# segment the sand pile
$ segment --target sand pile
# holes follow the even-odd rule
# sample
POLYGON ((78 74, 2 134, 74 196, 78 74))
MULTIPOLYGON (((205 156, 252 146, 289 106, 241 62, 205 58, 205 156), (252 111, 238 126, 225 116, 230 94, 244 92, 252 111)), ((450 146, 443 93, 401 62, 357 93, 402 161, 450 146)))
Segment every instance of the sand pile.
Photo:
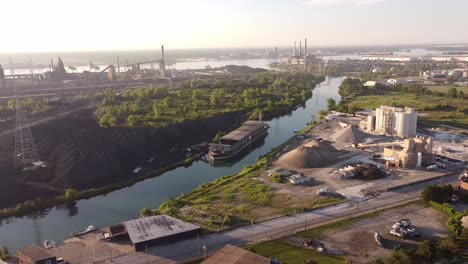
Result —
POLYGON ((368 138, 372 138, 373 136, 364 132, 361 131, 357 126, 353 125, 352 125, 347 126, 347 127, 337 131, 336 133, 331 136, 331 140, 336 141, 334 142, 349 143, 364 143, 368 138))
POLYGON ((315 141, 311 141, 285 154, 278 159, 277 164, 280 166, 290 168, 316 168, 325 166, 336 162, 340 152, 329 143, 323 141, 319 142, 315 141))

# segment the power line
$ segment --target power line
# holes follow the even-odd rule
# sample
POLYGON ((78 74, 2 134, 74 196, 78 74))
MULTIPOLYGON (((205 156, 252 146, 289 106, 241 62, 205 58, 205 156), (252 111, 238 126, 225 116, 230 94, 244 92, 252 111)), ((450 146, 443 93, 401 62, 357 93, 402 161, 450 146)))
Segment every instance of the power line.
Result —
POLYGON ((14 155, 15 167, 19 168, 24 169, 30 166, 34 163, 40 161, 36 145, 33 138, 26 116, 23 112, 17 89, 18 88, 14 87, 15 100, 16 116, 15 139, 15 151, 14 155))

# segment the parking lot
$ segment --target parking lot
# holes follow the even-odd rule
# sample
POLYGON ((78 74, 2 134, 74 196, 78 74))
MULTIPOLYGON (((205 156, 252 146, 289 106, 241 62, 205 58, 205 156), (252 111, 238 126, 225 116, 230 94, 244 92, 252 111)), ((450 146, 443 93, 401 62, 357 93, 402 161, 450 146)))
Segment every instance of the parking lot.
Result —
POLYGON ((445 223, 447 219, 446 215, 434 209, 417 203, 414 203, 406 206, 380 212, 377 216, 359 220, 351 224, 335 229, 327 230, 320 235, 319 239, 324 243, 326 248, 348 255, 353 262, 362 263, 367 263, 377 257, 382 258, 389 255, 398 242, 401 245, 417 245, 418 241, 448 236, 448 232, 445 227, 445 223), (420 233, 420 237, 412 239, 407 238, 403 239, 390 235, 390 231, 394 223, 405 218, 410 219, 414 228, 420 233), (374 239, 374 232, 379 231, 383 239, 383 247, 379 246, 374 239))

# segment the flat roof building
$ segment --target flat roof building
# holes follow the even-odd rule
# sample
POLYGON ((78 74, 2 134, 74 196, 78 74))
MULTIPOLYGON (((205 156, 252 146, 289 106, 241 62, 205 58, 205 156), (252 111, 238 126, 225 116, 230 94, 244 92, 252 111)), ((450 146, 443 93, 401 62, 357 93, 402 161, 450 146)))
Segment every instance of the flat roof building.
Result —
POLYGON ((18 263, 21 264, 56 264, 57 262, 56 256, 55 256, 51 254, 47 251, 37 246, 33 245, 33 246, 26 247, 17 251, 16 255, 18 259, 18 263))
POLYGON ((131 241, 134 246, 136 251, 143 251, 147 247, 178 239, 182 239, 194 236, 199 233, 200 227, 166 215, 159 215, 136 219, 124 222, 123 223, 131 241))
POLYGON ((227 244, 222 248, 206 259, 202 264, 267 264, 271 263, 270 259, 256 254, 238 247, 227 244))

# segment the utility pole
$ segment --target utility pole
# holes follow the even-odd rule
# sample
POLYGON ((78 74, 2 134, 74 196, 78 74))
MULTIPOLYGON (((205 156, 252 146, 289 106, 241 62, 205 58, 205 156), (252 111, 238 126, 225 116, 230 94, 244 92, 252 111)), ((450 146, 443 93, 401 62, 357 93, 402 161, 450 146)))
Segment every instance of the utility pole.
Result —
POLYGON ((146 262, 148 264, 149 263, 149 259, 148 252, 147 253, 148 249, 148 245, 146 244, 145 243, 145 248, 146 262))
POLYGON ((295 218, 296 210, 294 210, 293 213, 293 226, 294 230, 293 228, 293 234, 294 234, 296 229, 295 222, 295 218))
POLYGON ((305 218, 304 230, 306 233, 307 227, 307 215, 306 213, 305 218))
POLYGON ((254 219, 251 219, 251 242, 253 245, 254 239, 254 219))
POLYGON ((199 250, 200 248, 200 242, 199 233, 197 233, 197 256, 201 255, 200 254, 199 250))
POLYGON ((203 258, 205 261, 206 257, 206 245, 204 242, 203 248, 204 254, 203 258))

